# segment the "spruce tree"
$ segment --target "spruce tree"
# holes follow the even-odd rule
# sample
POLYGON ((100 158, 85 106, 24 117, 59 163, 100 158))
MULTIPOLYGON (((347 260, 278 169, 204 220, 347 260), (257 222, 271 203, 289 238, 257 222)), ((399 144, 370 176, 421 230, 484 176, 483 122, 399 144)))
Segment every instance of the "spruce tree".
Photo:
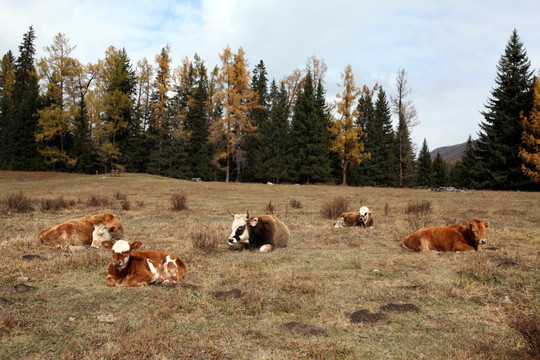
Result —
POLYGON ((365 135, 364 143, 365 147, 364 151, 371 156, 367 158, 359 165, 352 165, 349 173, 350 183, 353 185, 372 186, 376 186, 376 180, 374 176, 377 167, 380 165, 377 160, 377 146, 380 134, 376 128, 375 119, 375 110, 373 104, 372 93, 366 86, 359 97, 356 109, 357 117, 355 123, 362 128, 365 135))
POLYGON ((373 176, 376 185, 394 187, 399 185, 399 160, 396 154, 398 146, 392 124, 391 111, 386 94, 381 86, 378 93, 377 99, 375 103, 374 126, 374 130, 376 134, 377 141, 372 144, 372 160, 375 156, 375 163, 379 165, 373 168, 373 176))
POLYGON ((438 151, 436 158, 433 162, 433 186, 438 187, 444 187, 449 185, 449 175, 448 166, 438 151))
POLYGON ((209 99, 208 96, 208 81, 206 68, 202 62, 197 65, 197 71, 198 77, 193 92, 193 97, 188 106, 188 112, 186 118, 186 131, 190 134, 187 146, 187 154, 190 164, 191 176, 198 177, 205 180, 212 180, 215 176, 215 172, 212 163, 213 154, 212 153, 212 148, 209 142, 209 137, 210 133, 209 129, 208 108, 209 99))
POLYGON ((486 110, 482 113, 484 120, 480 125, 481 130, 475 148, 475 156, 479 162, 482 170, 476 180, 481 188, 488 189, 514 190, 527 188, 531 182, 522 172, 519 151, 523 129, 520 117, 521 113, 528 114, 532 108, 533 100, 533 72, 524 47, 519 38, 516 30, 514 30, 499 61, 497 68, 497 76, 495 80, 497 87, 492 90, 491 95, 486 106, 486 110))
POLYGON ((9 133, 11 131, 12 119, 14 109, 13 98, 13 89, 15 78, 15 59, 11 51, 8 51, 3 57, 0 66, 0 169, 8 169, 9 157, 9 148, 11 139, 9 133))
POLYGON ((260 181, 265 180, 268 170, 265 162, 264 155, 265 149, 268 145, 268 140, 265 136, 267 132, 268 124, 268 82, 266 69, 262 59, 254 69, 252 74, 251 85, 252 91, 257 94, 257 106, 252 109, 250 116, 251 122, 256 128, 254 132, 246 137, 244 147, 246 151, 246 161, 247 165, 242 175, 243 181, 260 181))
POLYGON ((456 161, 450 175, 451 177, 452 185, 459 188, 478 189, 480 185, 473 179, 477 178, 480 171, 480 166, 474 155, 474 143, 471 137, 469 135, 462 158, 456 161))
POLYGON ((19 56, 16 61, 15 70, 15 80, 13 88, 13 99, 14 109, 12 121, 9 127, 10 140, 8 144, 8 168, 15 170, 35 170, 43 168, 40 158, 38 154, 35 136, 38 121, 37 112, 40 107, 39 89, 34 57, 35 53, 35 45, 34 47, 35 34, 32 26, 28 32, 24 34, 22 43, 19 47, 19 56))
POLYGON ((325 182, 329 179, 330 173, 330 166, 328 154, 330 147, 330 140, 329 133, 327 129, 330 121, 324 105, 324 93, 320 81, 316 91, 314 88, 311 72, 308 72, 304 80, 303 88, 298 92, 291 123, 291 137, 290 156, 292 167, 291 171, 292 181, 302 183, 325 182))
POLYGON ((432 186, 433 180, 433 174, 434 170, 432 164, 431 155, 427 143, 426 139, 424 139, 423 144, 418 157, 417 174, 416 181, 416 185, 421 186, 432 186))
POLYGON ((287 163, 289 122, 288 121, 289 116, 288 105, 288 95, 283 81, 278 89, 274 79, 271 84, 269 96, 270 108, 267 126, 261 127, 261 137, 264 139, 263 158, 267 172, 264 180, 276 183, 280 182, 287 178, 288 161, 287 163))

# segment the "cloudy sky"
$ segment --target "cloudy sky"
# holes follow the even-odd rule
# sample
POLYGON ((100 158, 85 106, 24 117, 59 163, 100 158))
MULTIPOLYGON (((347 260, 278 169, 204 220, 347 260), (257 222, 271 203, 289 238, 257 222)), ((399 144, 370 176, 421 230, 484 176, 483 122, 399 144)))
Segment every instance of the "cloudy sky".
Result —
POLYGON ((84 62, 94 62, 104 57, 105 50, 111 45, 125 49, 133 65, 144 57, 153 62, 156 54, 169 43, 174 66, 178 66, 182 58, 199 54, 209 68, 219 65, 219 55, 228 44, 235 53, 239 47, 244 48, 251 70, 260 60, 264 61, 269 77, 280 80, 297 68, 304 69, 307 59, 312 56, 324 60, 328 68, 325 80, 329 101, 342 89, 338 86, 344 66, 351 65, 358 85, 380 83, 388 95, 395 93, 395 78, 399 69, 405 69, 411 93, 410 97, 418 113, 419 125, 412 129, 412 139, 419 149, 425 137, 430 149, 465 142, 470 134, 476 139, 485 104, 495 83, 496 67, 513 30, 517 30, 536 73, 540 67, 540 1, 530 0, 503 1, 421 0, 385 0, 375 1, 345 0, 320 1, 316 0, 117 0, 0 0, 0 56, 12 49, 16 57, 23 35, 32 24, 36 34, 37 59, 45 55, 44 47, 51 44, 56 34, 64 33, 76 47, 73 56, 84 62))

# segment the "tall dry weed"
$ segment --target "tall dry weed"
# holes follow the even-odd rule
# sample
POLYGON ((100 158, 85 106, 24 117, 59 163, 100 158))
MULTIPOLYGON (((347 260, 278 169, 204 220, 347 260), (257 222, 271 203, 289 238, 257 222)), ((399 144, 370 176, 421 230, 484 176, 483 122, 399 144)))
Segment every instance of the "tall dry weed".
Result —
POLYGON ((326 218, 334 220, 340 215, 344 212, 347 212, 349 208, 349 202, 345 197, 338 196, 331 201, 323 205, 321 209, 321 214, 326 218))

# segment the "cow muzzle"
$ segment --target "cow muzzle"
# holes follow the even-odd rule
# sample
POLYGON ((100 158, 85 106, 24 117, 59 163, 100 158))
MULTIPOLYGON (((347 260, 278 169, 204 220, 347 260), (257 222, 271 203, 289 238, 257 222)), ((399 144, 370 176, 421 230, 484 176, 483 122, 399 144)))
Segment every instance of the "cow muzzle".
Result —
POLYGON ((113 261, 113 265, 117 268, 120 268, 122 265, 122 261, 113 261))
POLYGON ((479 242, 479 244, 486 244, 487 243, 487 239, 480 239, 479 242))
POLYGON ((228 241, 229 245, 233 245, 237 243, 238 241, 237 239, 233 237, 234 238, 229 238, 228 241))

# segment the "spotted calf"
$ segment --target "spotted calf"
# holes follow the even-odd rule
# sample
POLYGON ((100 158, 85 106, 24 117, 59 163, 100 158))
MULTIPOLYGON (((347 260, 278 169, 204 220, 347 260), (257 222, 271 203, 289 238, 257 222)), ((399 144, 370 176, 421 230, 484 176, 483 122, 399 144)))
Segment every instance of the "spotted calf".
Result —
POLYGON ((184 282, 184 277, 186 269, 185 263, 179 258, 171 253, 152 251, 132 251, 138 249, 143 244, 139 241, 131 242, 124 240, 118 240, 114 244, 110 241, 103 241, 102 246, 107 249, 111 249, 113 253, 113 261, 108 268, 108 274, 106 282, 106 286, 142 286, 153 284, 173 285, 184 282))

